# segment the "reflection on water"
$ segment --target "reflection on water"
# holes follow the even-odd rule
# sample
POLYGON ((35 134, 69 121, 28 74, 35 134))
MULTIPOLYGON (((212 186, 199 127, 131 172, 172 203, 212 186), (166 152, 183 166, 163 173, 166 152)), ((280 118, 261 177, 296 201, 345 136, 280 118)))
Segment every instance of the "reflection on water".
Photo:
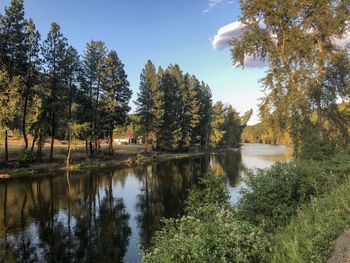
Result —
POLYGON ((13 181, 0 184, 0 256, 6 262, 136 262, 140 257, 140 248, 147 248, 155 231, 161 227, 161 217, 176 217, 182 215, 185 200, 189 189, 196 186, 199 177, 210 167, 216 175, 224 175, 227 179, 227 186, 231 196, 231 201, 235 202, 239 198, 240 179, 243 175, 243 167, 266 167, 277 161, 286 161, 291 159, 291 152, 286 146, 244 145, 241 151, 225 151, 218 154, 148 165, 138 168, 103 170, 93 170, 62 175, 55 177, 13 181))

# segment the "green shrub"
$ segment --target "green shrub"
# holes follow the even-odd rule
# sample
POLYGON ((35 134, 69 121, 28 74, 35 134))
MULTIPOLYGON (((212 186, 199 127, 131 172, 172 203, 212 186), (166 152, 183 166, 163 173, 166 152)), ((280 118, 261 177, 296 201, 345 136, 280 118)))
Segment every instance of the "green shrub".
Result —
POLYGON ((237 208, 237 213, 242 220, 246 220, 257 225, 263 225, 265 229, 272 231, 279 227, 287 225, 293 215, 295 215, 299 206, 310 201, 312 197, 319 196, 333 188, 337 183, 339 179, 339 171, 335 172, 330 172, 331 168, 325 164, 322 166, 320 162, 312 161, 293 161, 289 163, 278 163, 274 165, 269 169, 252 171, 248 174, 246 181, 247 187, 242 190, 242 197, 237 208))
POLYGON ((142 262, 157 262, 257 262, 262 259, 262 255, 266 255, 270 245, 268 238, 262 230, 258 227, 246 222, 236 220, 233 210, 230 209, 228 203, 228 196, 222 180, 210 174, 201 181, 200 190, 191 192, 188 202, 187 214, 179 219, 175 219, 165 220, 165 225, 163 229, 156 234, 153 240, 154 245, 144 256, 142 262))
POLYGON ((290 224, 274 237, 274 243, 273 250, 270 262, 294 262, 326 262, 332 252, 334 242, 338 237, 342 233, 350 228, 350 182, 346 182, 341 188, 322 198, 315 199, 309 204, 302 207, 297 217, 293 218, 290 224))

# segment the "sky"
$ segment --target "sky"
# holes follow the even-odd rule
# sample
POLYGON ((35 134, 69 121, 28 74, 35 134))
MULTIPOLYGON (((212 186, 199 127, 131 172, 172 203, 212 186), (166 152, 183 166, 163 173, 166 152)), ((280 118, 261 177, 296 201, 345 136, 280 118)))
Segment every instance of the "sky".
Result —
MULTIPOLYGON (((231 104, 242 114, 252 108, 255 112, 249 124, 258 123, 258 113, 257 109, 258 99, 263 96, 262 88, 258 82, 264 75, 265 69, 261 63, 252 63, 244 69, 237 68, 233 66, 227 40, 239 33, 240 25, 236 22, 240 15, 239 0, 233 0, 25 0, 26 17, 33 19, 44 40, 45 39, 51 23, 56 22, 60 25, 63 33, 73 47, 83 54, 86 43, 92 40, 103 40, 109 50, 116 50, 125 67, 133 94, 132 101, 136 100, 139 84, 139 77, 142 69, 149 58, 157 66, 167 67, 170 63, 179 64, 182 70, 191 74, 210 85, 214 101, 220 100, 224 103, 231 104)), ((11 0, 0 0, 0 10, 2 14, 4 6, 8 5, 11 0)), ((135 104, 131 103, 132 108, 135 109, 135 104)))

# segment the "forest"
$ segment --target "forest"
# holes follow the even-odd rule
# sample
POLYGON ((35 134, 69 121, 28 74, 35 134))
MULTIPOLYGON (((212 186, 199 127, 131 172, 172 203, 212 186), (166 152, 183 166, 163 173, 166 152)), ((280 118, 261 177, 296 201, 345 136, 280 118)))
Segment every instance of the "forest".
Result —
POLYGON ((202 150, 220 147, 239 147, 241 134, 252 113, 248 112, 242 116, 231 106, 219 102, 213 105, 210 87, 189 73, 184 73, 177 64, 172 64, 164 69, 160 65, 157 70, 153 63, 149 60, 142 71, 140 78, 140 89, 137 96, 135 113, 131 111, 130 103, 132 92, 124 65, 115 50, 109 50, 103 41, 93 40, 87 43, 82 55, 70 45, 57 23, 52 23, 49 33, 43 40, 32 19, 26 18, 23 0, 13 0, 0 17, 0 127, 3 140, 3 161, 9 161, 9 131, 23 140, 23 148, 18 155, 27 161, 43 159, 43 149, 47 143, 50 147, 48 156, 44 157, 50 161, 54 161, 54 148, 57 141, 67 141, 66 158, 66 165, 72 164, 72 152, 76 143, 84 144, 87 158, 101 154, 100 145, 102 141, 108 141, 108 154, 114 155, 113 138, 115 133, 131 124, 137 128, 135 133, 143 137, 146 153, 150 142, 154 151, 188 151, 193 146, 202 150))

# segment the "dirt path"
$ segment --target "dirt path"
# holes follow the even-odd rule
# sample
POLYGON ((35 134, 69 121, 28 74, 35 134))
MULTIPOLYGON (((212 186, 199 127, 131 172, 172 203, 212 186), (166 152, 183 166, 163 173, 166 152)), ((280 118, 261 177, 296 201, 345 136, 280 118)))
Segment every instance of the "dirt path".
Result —
POLYGON ((328 261, 328 263, 350 263, 350 230, 340 236, 337 240, 335 244, 334 251, 332 256, 328 261))

